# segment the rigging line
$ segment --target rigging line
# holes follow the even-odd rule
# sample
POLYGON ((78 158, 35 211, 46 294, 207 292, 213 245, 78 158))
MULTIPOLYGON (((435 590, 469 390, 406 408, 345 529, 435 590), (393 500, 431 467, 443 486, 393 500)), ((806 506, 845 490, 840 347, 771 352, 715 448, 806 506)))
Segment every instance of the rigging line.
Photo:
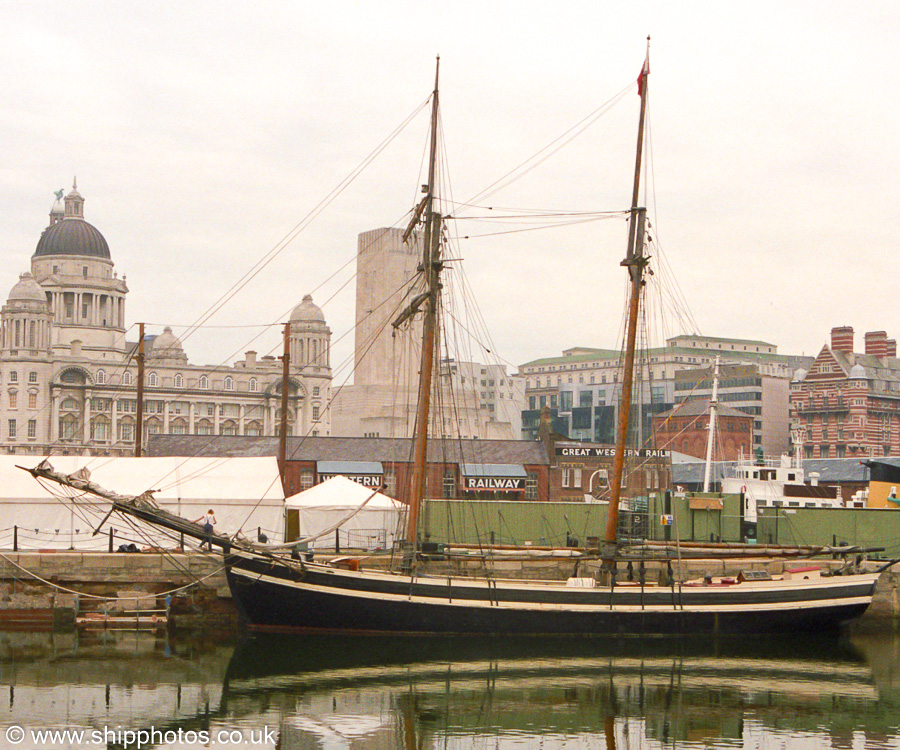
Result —
POLYGON ((188 563, 184 563, 178 560, 176 556, 168 550, 164 550, 156 543, 161 537, 173 541, 178 542, 182 549, 180 535, 175 537, 175 532, 161 527, 154 527, 154 533, 159 536, 151 537, 148 531, 139 526, 137 520, 118 511, 117 516, 131 529, 133 533, 149 547, 159 549, 169 559, 171 564, 189 578, 194 580, 194 585, 199 584, 199 579, 190 568, 188 563))
MULTIPOLYGON (((267 329, 263 329, 257 335, 246 341, 229 355, 218 365, 202 372, 209 375, 229 368, 229 361, 248 346, 252 344, 257 340, 265 333, 267 329)), ((334 278, 358 258, 358 253, 352 256, 339 268, 316 287, 313 291, 317 291, 334 278)), ((355 278, 354 274, 327 300, 325 304, 330 301, 355 278)), ((368 245, 362 250, 364 251, 376 243, 382 237, 386 234, 386 230, 372 238, 368 245)), ((279 322, 272 322, 268 327, 276 327, 284 324, 279 322)), ((291 308, 278 319, 280 320, 288 316, 293 308, 291 308)), ((271 348, 269 354, 279 348, 279 345, 276 345, 271 348)), ((338 342, 345 337, 341 336, 338 340, 338 342)), ((403 215, 409 215, 408 211, 403 215)), ((350 334, 349 330, 345 336, 350 334)), ((335 342, 332 342, 332 347, 335 342)))
POLYGON ((609 110, 631 90, 634 84, 632 82, 621 91, 530 157, 522 162, 493 183, 471 198, 468 202, 473 203, 482 201, 513 183, 538 166, 560 150, 586 130, 598 119, 609 110))
MULTIPOLYGON (((361 356, 358 363, 354 361, 354 366, 348 374, 346 380, 342 383, 340 387, 333 392, 330 399, 325 407, 325 411, 332 406, 335 400, 342 391, 350 377, 356 370, 357 365, 361 363, 377 341, 379 336, 391 322, 391 316, 386 316, 380 328, 375 332, 361 356)), ((293 450, 295 451, 303 445, 306 439, 311 436, 316 423, 314 423, 304 435, 298 436, 300 439, 299 446, 293 450)), ((402 283, 399 289, 411 283, 411 281, 402 283)), ((352 357, 355 359, 355 352, 348 356, 348 360, 352 357)), ((389 296, 379 307, 387 303, 390 298, 389 296)))
POLYGON ((185 475, 178 475, 178 471, 185 466, 190 458, 202 458, 197 456, 186 457, 166 473, 159 478, 157 487, 151 491, 158 492, 164 492, 200 477, 204 476, 213 470, 225 465, 231 457, 213 457, 205 464, 196 468, 185 475), (176 479, 168 484, 162 484, 162 482, 174 474, 176 479))
MULTIPOLYGON (((86 492, 76 493, 73 488, 64 488, 61 494, 58 485, 49 486, 38 478, 38 483, 53 497, 62 503, 62 499, 66 498, 65 506, 89 528, 93 527, 95 522, 86 516, 83 511, 93 512, 98 516, 104 515, 108 501, 102 499, 92 500, 92 495, 86 492)), ((128 526, 132 528, 132 532, 141 540, 151 546, 155 546, 155 540, 134 524, 133 520, 120 513, 120 519, 128 526)), ((165 550, 163 553, 172 558, 173 565, 187 576, 196 580, 196 576, 170 553, 165 550)), ((167 535, 162 531, 163 536, 167 535)))
MULTIPOLYGON (((479 203, 470 203, 462 201, 446 201, 452 206, 474 209, 483 209, 490 212, 497 212, 501 217, 504 216, 504 212, 515 212, 527 216, 539 216, 547 214, 560 214, 562 215, 582 213, 603 213, 598 211, 572 211, 568 209, 564 210, 559 208, 539 208, 519 206, 514 207, 510 206, 496 206, 486 205, 479 203)), ((489 218, 490 214, 484 217, 468 216, 470 215, 454 216, 453 215, 446 217, 456 220, 468 220, 482 218, 489 218)))
POLYGON ((86 499, 86 494, 72 491, 71 493, 60 493, 38 479, 38 483, 56 500, 87 526, 92 528, 94 522, 84 515, 83 511, 88 511, 92 510, 99 514, 103 512, 100 510, 101 504, 99 501, 91 501, 86 499))
MULTIPOLYGON (((279 325, 276 323, 260 323, 258 324, 247 324, 239 325, 235 324, 229 325, 205 325, 193 326, 198 330, 221 330, 261 328, 269 328, 279 325)), ((194 324, 176 324, 169 322, 162 322, 144 321, 145 325, 149 326, 170 327, 176 330, 183 328, 189 328, 194 324)), ((166 347, 163 351, 170 351, 172 347, 166 347)))
POLYGON ((567 227, 599 221, 616 217, 606 216, 597 217, 568 222, 563 222, 533 227, 524 228, 460 236, 459 239, 465 240, 486 237, 528 232, 539 231, 563 227, 567 227))
MULTIPOLYGON (((82 598, 104 601, 118 601, 120 597, 108 597, 88 593, 68 588, 41 577, 35 573, 23 567, 6 555, 0 552, 0 558, 29 576, 41 582, 54 589, 68 593, 77 595, 82 598)), ((154 594, 155 597, 170 595, 195 586, 210 578, 221 573, 227 566, 224 565, 211 573, 186 585, 154 594)))
POLYGON ((204 323, 210 318, 239 291, 243 288, 270 263, 327 207, 370 165, 422 110, 429 103, 427 99, 403 120, 400 125, 369 154, 314 207, 278 242, 258 261, 214 303, 203 312, 182 338, 186 339, 193 334, 197 326, 204 323))
POLYGON ((479 343, 488 353, 492 354, 498 364, 503 364, 518 370, 518 366, 501 357, 498 352, 477 301, 477 297, 473 293, 472 287, 464 268, 460 265, 455 269, 460 282, 464 298, 471 301, 474 308, 476 322, 482 326, 486 338, 491 348, 484 347, 484 345, 479 343))
MULTIPOLYGON (((283 320, 289 316, 295 306, 291 306, 265 329, 255 336, 245 341, 230 354, 225 357, 219 364, 203 371, 204 374, 211 375, 230 368, 229 362, 261 337, 268 329, 283 326, 283 320)), ((358 259, 359 252, 352 255, 348 260, 314 288, 311 293, 317 292, 358 259)), ((384 230, 370 240, 370 242, 361 250, 364 252, 371 247, 386 234, 388 230, 384 230)), ((332 347, 355 329, 356 326, 332 343, 332 347)), ((357 275, 353 274, 342 286, 338 291, 346 287, 357 275)), ((276 344, 269 350, 270 354, 277 350, 280 345, 276 344)), ((338 293, 334 293, 323 305, 332 300, 338 293)), ((403 216, 407 216, 410 212, 406 212, 403 216)))
MULTIPOLYGON (((110 374, 115 375, 119 373, 124 372, 134 353, 134 350, 127 355, 127 360, 123 363, 102 363, 110 368, 110 374)), ((36 419, 45 417, 51 409, 52 404, 48 401, 44 406, 30 414, 36 419)), ((123 388, 118 385, 114 385, 107 383, 103 383, 102 386, 115 392, 120 392, 123 388)), ((127 332, 134 328, 134 323, 123 335, 123 339, 127 336, 127 332)), ((136 352, 136 344, 134 349, 136 352)))
MULTIPOLYGON (((456 429, 455 440, 442 440, 441 444, 445 462, 448 454, 447 445, 455 444, 459 461, 464 462, 466 442, 464 442, 461 429, 460 395, 465 399, 465 388, 463 394, 459 394, 453 386, 453 381, 448 367, 448 394, 451 404, 451 413, 455 421, 456 429)), ((478 520, 474 510, 474 503, 466 503, 470 508, 476 539, 481 539, 478 520)), ((447 338, 449 331, 449 326, 442 326, 445 350, 449 354, 450 346, 447 338)), ((452 333, 456 336, 457 330, 454 326, 452 333)), ((451 515, 449 507, 447 512, 448 520, 451 515)), ((474 415, 477 421, 477 410, 474 415)))
POLYGON ((603 217, 628 216, 630 212, 623 210, 599 211, 550 211, 542 212, 507 214, 490 214, 482 216, 459 216, 449 215, 445 218, 456 221, 472 221, 495 222, 519 220, 540 220, 556 218, 585 217, 603 217))
MULTIPOLYGON (((656 237, 656 243, 651 242, 656 248, 657 267, 666 278, 667 285, 672 289, 672 298, 676 307, 680 307, 675 314, 681 317, 680 313, 684 312, 684 316, 691 324, 694 331, 699 331, 688 301, 681 288, 676 275, 669 262, 660 242, 656 226, 648 224, 648 230, 653 229, 652 237, 656 237)), ((651 188, 654 219, 654 224, 659 215, 655 174, 655 153, 653 147, 653 135, 651 114, 648 109, 647 116, 647 147, 648 157, 646 161, 649 179, 645 180, 645 185, 651 188)))

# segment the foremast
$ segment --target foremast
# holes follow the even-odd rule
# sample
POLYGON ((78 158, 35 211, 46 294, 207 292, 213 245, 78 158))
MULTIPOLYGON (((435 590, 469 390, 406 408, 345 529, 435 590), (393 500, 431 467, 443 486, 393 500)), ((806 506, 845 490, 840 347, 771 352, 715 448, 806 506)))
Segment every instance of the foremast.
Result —
POLYGON ((617 428, 616 445, 611 482, 611 491, 605 540, 604 559, 613 559, 617 545, 618 516, 633 388, 636 338, 644 271, 650 258, 644 255, 644 231, 646 208, 639 206, 645 116, 648 88, 649 66, 649 40, 648 36, 646 58, 638 79, 638 92, 641 98, 632 201, 630 212, 629 234, 626 258, 620 263, 628 269, 630 280, 630 289, 625 344, 625 352, 617 428))
POLYGON ((423 312, 423 322, 418 399, 413 441, 413 467, 411 475, 406 532, 407 551, 413 553, 417 547, 419 515, 425 498, 427 481, 427 448, 435 359, 438 346, 438 316, 441 285, 440 276, 443 266, 441 255, 442 218, 436 198, 436 168, 438 137, 439 93, 439 56, 436 61, 435 84, 432 101, 429 162, 427 184, 423 186, 424 197, 413 219, 420 214, 424 219, 423 254, 421 271, 424 283, 424 292, 416 298, 409 311, 400 316, 394 325, 407 318, 417 308, 423 312))

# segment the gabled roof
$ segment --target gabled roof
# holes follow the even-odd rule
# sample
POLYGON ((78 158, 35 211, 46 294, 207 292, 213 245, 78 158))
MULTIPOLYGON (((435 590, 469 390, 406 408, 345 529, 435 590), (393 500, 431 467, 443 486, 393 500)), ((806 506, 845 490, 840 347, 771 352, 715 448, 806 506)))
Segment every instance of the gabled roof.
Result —
MULTIPOLYGON (((690 417, 708 414, 710 409, 710 400, 701 398, 684 402, 665 412, 655 415, 657 418, 680 417, 690 417)), ((717 407, 717 413, 718 417, 743 417, 752 418, 752 416, 737 409, 719 404, 717 407)))
MULTIPOLYGON (((383 438, 335 437, 311 437, 289 437, 287 443, 287 459, 302 461, 375 461, 399 463, 412 462, 412 441, 408 439, 383 438)), ((430 439, 428 445, 428 461, 432 463, 474 463, 539 465, 549 463, 543 444, 539 442, 508 440, 440 440, 430 439)), ((188 455, 221 456, 278 456, 279 439, 275 437, 176 435, 157 435, 150 435, 147 447, 148 455, 159 456, 188 455)))
MULTIPOLYGON (((758 340, 752 340, 736 339, 724 337, 717 337, 705 336, 694 334, 680 334, 682 335, 673 336, 667 339, 667 343, 675 341, 679 339, 693 339, 699 341, 704 341, 720 343, 731 343, 743 345, 754 345, 770 347, 775 347, 775 344, 758 340)), ((670 346, 676 346, 670 343, 670 346)))
MULTIPOLYGON (((878 357, 871 355, 856 353, 848 353, 825 346, 817 357, 816 362, 810 370, 807 376, 816 374, 818 365, 823 362, 833 362, 840 367, 842 376, 851 378, 863 377, 867 380, 874 381, 881 381, 900 384, 900 359, 891 357, 878 357)), ((900 392, 899 387, 891 391, 900 392)))

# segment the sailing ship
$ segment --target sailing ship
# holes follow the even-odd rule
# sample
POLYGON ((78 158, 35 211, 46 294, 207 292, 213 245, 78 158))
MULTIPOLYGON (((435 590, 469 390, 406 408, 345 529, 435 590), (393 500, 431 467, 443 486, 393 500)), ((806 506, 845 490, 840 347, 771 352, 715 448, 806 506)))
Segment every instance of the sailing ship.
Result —
MULTIPOLYGON (((638 80, 640 112, 627 252, 622 264, 628 271, 630 286, 621 395, 605 540, 596 555, 604 562, 598 576, 576 575, 561 581, 479 579, 446 573, 431 576, 424 568, 418 518, 426 495, 426 459, 430 405, 437 354, 439 297, 441 289, 443 223, 436 186, 439 60, 432 97, 428 179, 406 234, 421 232, 423 252, 420 268, 424 288, 394 322, 396 328, 417 315, 422 318, 422 339, 412 478, 401 565, 399 571, 375 571, 306 560, 297 553, 218 535, 205 535, 197 525, 158 509, 149 494, 126 498, 94 485, 87 474, 66 476, 56 473, 47 461, 29 470, 35 477, 53 480, 111 500, 113 509, 186 536, 203 539, 222 550, 230 591, 247 623, 258 628, 397 634, 493 634, 553 635, 832 632, 863 614, 870 603, 880 572, 861 572, 853 560, 833 572, 809 567, 775 576, 761 570, 747 570, 735 576, 676 582, 670 574, 653 581, 644 564, 651 557, 670 567, 673 558, 706 557, 720 550, 625 545, 617 539, 618 517, 635 363, 636 335, 644 278, 650 258, 645 253, 645 209, 638 204, 649 71, 649 50, 638 80), (618 567, 627 563, 628 576, 618 567)), ((795 550, 794 554, 860 552, 859 548, 795 550)), ((765 552, 762 547, 745 547, 725 551, 746 556, 765 552)))

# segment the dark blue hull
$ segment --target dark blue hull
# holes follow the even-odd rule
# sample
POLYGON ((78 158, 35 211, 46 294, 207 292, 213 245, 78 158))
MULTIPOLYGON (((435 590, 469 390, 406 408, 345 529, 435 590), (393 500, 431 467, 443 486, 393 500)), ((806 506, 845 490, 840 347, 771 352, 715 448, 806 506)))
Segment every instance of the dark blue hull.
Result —
POLYGON ((578 588, 547 582, 498 582, 490 584, 472 579, 424 578, 329 569, 325 566, 273 561, 247 552, 227 556, 229 586, 243 616, 250 625, 259 628, 395 634, 636 635, 810 633, 835 632, 862 615, 870 603, 877 574, 853 575, 798 582, 769 581, 720 587, 687 587, 630 586, 578 588))

